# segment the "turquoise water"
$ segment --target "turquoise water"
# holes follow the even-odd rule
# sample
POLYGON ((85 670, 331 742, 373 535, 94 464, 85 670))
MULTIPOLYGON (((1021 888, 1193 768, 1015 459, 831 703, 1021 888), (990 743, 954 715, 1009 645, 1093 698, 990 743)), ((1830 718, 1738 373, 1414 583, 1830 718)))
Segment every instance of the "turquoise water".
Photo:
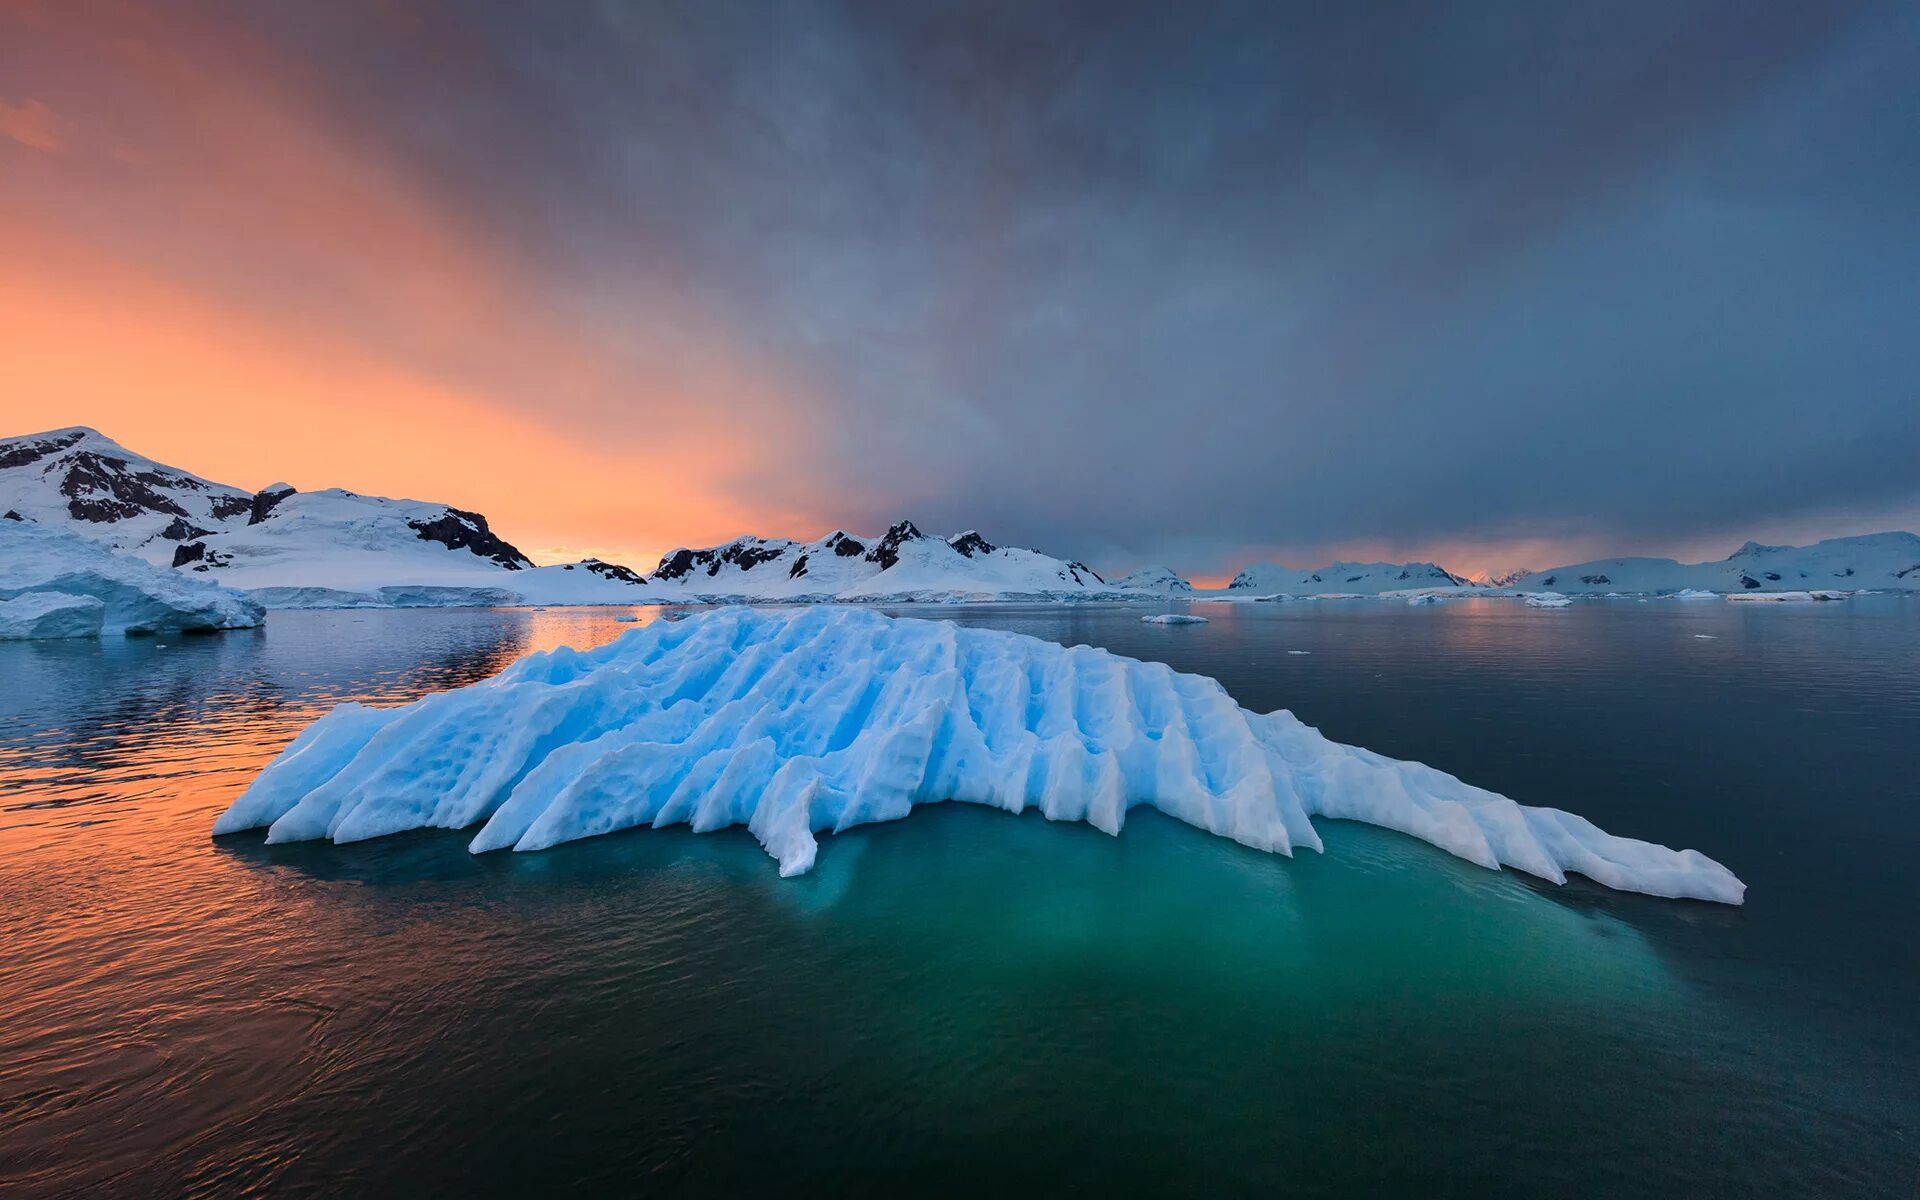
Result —
POLYGON ((212 818, 304 723, 342 698, 395 702, 485 676, 531 648, 598 643, 630 627, 592 610, 276 614, 266 630, 204 638, 0 647, 0 1013, 0 1194, 728 1194, 767 1189, 876 1195, 1112 1190, 1126 1194, 1911 1196, 1920 1182, 1920 889, 1910 864, 1920 844, 1920 603, 1878 596, 1816 607, 1607 602, 1551 613, 1506 602, 1208 606, 1209 626, 1142 627, 1137 608, 938 609, 931 614, 1110 648, 1216 676, 1249 708, 1288 707, 1335 738, 1430 762, 1522 800, 1578 810, 1612 831, 1703 849, 1739 871, 1751 889, 1744 909, 1662 901, 1484 871, 1389 832, 1325 821, 1326 855, 1267 857, 1137 809, 1123 836, 953 805, 826 840, 815 872, 787 881, 745 832, 636 831, 530 855, 469 856, 458 834, 416 834, 345 847, 208 838, 212 818))

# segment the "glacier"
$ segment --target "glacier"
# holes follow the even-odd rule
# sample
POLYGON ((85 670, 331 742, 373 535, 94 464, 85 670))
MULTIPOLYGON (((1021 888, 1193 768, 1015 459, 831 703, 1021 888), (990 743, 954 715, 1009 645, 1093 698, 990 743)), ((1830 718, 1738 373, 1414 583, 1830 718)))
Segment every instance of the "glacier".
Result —
POLYGON ((265 827, 269 843, 329 838, 340 844, 416 829, 477 827, 470 850, 535 850, 632 827, 686 824, 698 833, 743 824, 790 877, 814 866, 818 833, 905 817, 918 804, 952 800, 1088 823, 1117 836, 1131 807, 1146 804, 1191 825, 1265 852, 1323 848, 1311 817, 1358 820, 1405 833, 1487 868, 1509 867, 1559 884, 1572 871, 1616 889, 1740 904, 1746 888, 1730 870, 1702 854, 1611 835, 1570 812, 1523 806, 1433 768, 1333 742, 1285 711, 1257 715, 1240 707, 1217 681, 1092 648, 854 608, 818 607, 788 613, 735 607, 644 625, 590 651, 562 648, 525 657, 491 679, 389 709, 344 703, 303 730, 214 823, 216 836, 265 827))
POLYGON ((27 592, 0 602, 0 640, 58 639, 99 636, 104 625, 106 604, 95 597, 55 591, 27 592))
POLYGON ((240 592, 204 580, 150 564, 91 539, 23 520, 0 519, 0 601, 6 601, 9 636, 60 637, 172 631, 208 631, 259 626, 264 619, 264 608, 240 592), (90 598, 99 608, 83 603, 90 598))

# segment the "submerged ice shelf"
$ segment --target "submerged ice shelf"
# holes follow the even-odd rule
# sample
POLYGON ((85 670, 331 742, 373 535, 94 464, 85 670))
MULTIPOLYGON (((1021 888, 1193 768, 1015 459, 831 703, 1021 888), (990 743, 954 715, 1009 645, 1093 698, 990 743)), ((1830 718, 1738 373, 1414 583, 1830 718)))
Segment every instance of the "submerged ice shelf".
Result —
POLYGON ((1332 742, 1284 711, 1260 715, 1241 708, 1216 681, 1084 646, 1068 648, 1027 636, 835 607, 783 613, 737 608, 643 626, 589 652, 564 648, 523 658, 492 679, 392 709, 343 704, 302 732, 215 823, 215 835, 267 826, 271 843, 324 838, 344 843, 413 829, 478 827, 471 850, 534 850, 635 826, 686 823, 697 832, 744 824, 790 876, 815 864, 816 832, 905 817, 916 804, 955 800, 1079 821, 1118 835, 1130 806, 1146 803, 1189 824, 1265 852, 1322 847, 1310 817, 1353 819, 1404 832, 1487 868, 1507 866, 1559 883, 1572 871, 1619 889, 1740 904, 1745 887, 1728 869, 1701 854, 1610 835, 1573 813, 1520 805, 1432 768, 1332 742))

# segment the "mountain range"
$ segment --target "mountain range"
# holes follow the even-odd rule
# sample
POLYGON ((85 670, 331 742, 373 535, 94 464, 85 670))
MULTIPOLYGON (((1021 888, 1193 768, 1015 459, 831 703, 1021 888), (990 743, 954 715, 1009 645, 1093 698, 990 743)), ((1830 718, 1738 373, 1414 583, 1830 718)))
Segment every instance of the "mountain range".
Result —
POLYGON ((72 427, 0 441, 0 517, 79 534, 123 554, 248 591, 269 607, 846 601, 1067 600, 1366 595, 1418 590, 1490 594, 1548 590, 1587 594, 1820 589, 1920 590, 1920 537, 1902 532, 1832 539, 1802 548, 1748 544, 1720 563, 1682 564, 1670 559, 1626 558, 1588 562, 1481 583, 1433 563, 1334 563, 1311 569, 1259 562, 1238 573, 1224 591, 1200 591, 1169 568, 1154 566, 1110 582, 1084 563, 991 542, 977 531, 933 537, 904 519, 877 537, 837 530, 812 542, 748 536, 714 547, 673 549, 650 572, 596 559, 538 567, 479 513, 443 503, 363 495, 337 488, 302 492, 282 482, 254 491, 206 479, 134 452, 89 427, 72 427))

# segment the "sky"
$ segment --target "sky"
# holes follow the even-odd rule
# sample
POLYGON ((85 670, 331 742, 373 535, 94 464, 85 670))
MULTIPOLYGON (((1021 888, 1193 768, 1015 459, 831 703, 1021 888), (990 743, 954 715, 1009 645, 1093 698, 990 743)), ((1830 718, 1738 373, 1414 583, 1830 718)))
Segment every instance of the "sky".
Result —
POLYGON ((1157 563, 1212 581, 1255 559, 1424 558, 1469 571, 1635 552, 1719 558, 1749 537, 1786 542, 1920 524, 1920 5, 1763 2, 1368 4, 406 2, 131 3, 0 0, 0 436, 89 423, 146 455, 240 486, 337 486, 471 507, 543 562, 588 553, 644 564, 676 545, 881 529, 900 518, 1088 561, 1109 573, 1157 563))

